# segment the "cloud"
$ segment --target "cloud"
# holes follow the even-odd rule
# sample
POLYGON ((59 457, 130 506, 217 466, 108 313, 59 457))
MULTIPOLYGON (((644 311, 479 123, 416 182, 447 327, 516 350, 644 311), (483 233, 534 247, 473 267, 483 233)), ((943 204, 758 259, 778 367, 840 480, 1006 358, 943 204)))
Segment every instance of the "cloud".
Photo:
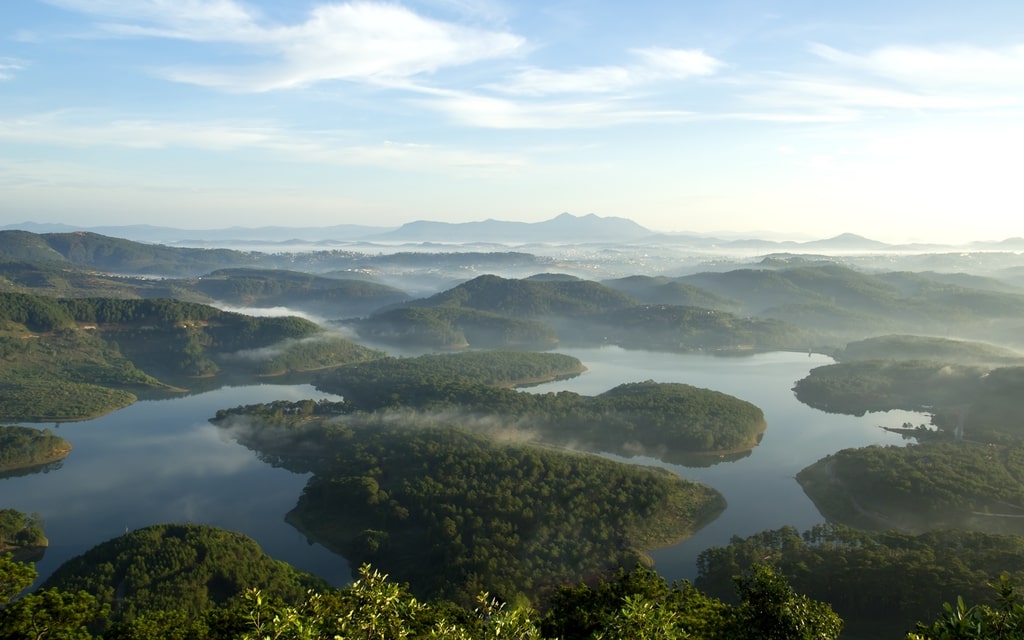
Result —
POLYGON ((370 166, 411 171, 435 172, 448 170, 467 171, 498 171, 525 166, 528 161, 520 154, 482 151, 439 145, 387 140, 374 142, 356 141, 359 132, 318 130, 310 131, 284 128, 268 122, 257 122, 133 119, 106 120, 93 112, 61 111, 10 118, 0 118, 0 141, 6 140, 71 148, 107 147, 143 150, 175 148, 195 149, 219 153, 246 150, 259 150, 278 155, 290 161, 347 166, 370 166))
POLYGON ((880 47, 862 55, 853 54, 822 44, 812 44, 809 48, 812 54, 831 65, 827 74, 776 74, 772 90, 755 95, 754 100, 788 106, 846 108, 863 112, 871 110, 937 110, 970 112, 1021 107, 1024 103, 1024 45, 1002 49, 986 49, 964 46, 921 47, 899 46, 880 47))
POLYGON ((82 0, 51 0, 62 7, 117 20, 99 25, 104 34, 126 37, 153 37, 239 45, 244 51, 270 60, 253 64, 218 68, 206 66, 172 66, 158 70, 159 74, 171 80, 234 92, 257 92, 309 86, 321 82, 335 80, 374 82, 434 73, 442 69, 515 54, 523 48, 526 39, 514 34, 430 19, 400 5, 374 2, 315 5, 304 22, 290 25, 268 24, 261 16, 230 0, 172 2, 165 0, 101 0, 95 3, 82 0))
POLYGON ((3 81, 13 79, 17 72, 27 67, 25 62, 14 58, 0 57, 0 81, 3 81))
POLYGON ((821 44, 811 44, 810 51, 815 55, 840 66, 863 71, 875 76, 895 80, 909 87, 933 90, 966 89, 970 88, 1019 92, 1024 86, 1024 44, 1000 49, 987 49, 962 45, 952 45, 929 48, 908 46, 887 46, 876 49, 864 55, 855 55, 821 44))
POLYGON ((571 71, 560 71, 537 68, 524 69, 505 81, 486 85, 488 89, 499 93, 528 96, 540 96, 563 93, 609 93, 620 92, 634 87, 661 81, 681 80, 695 76, 706 76, 716 73, 725 64, 699 50, 669 49, 655 47, 644 49, 636 49, 630 52, 641 61, 624 67, 620 65, 588 67, 571 71))

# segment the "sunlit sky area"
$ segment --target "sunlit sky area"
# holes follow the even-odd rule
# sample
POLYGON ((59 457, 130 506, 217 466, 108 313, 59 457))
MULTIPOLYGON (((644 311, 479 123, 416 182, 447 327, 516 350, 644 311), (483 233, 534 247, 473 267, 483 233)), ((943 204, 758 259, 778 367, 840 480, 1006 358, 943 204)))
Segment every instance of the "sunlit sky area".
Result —
POLYGON ((144 223, 194 229, 235 226, 399 225, 411 221, 548 220, 563 212, 626 217, 656 231, 768 233, 813 239, 851 232, 890 242, 991 240, 1024 235, 1024 1, 931 0, 834 2, 783 0, 506 2, 499 0, 446 0, 339 2, 296 0, 3 0, 0 4, 0 225, 30 220, 88 226, 144 223))

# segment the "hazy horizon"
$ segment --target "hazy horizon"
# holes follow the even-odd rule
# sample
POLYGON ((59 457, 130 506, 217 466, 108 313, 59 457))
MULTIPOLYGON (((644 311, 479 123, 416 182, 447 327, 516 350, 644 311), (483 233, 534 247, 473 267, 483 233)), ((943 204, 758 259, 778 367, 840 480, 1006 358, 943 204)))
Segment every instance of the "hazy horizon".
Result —
POLYGON ((658 232, 824 240, 848 232, 884 242, 957 244, 1021 237, 1024 199, 1014 174, 1024 159, 1024 40, 1016 26, 1024 22, 1024 5, 1003 1, 941 6, 924 2, 809 5, 791 0, 757 3, 729 0, 708 5, 418 0, 379 2, 232 0, 15 0, 5 6, 0 56, 0 226, 26 220, 88 227, 145 224, 187 229, 354 224, 391 227, 418 220, 468 222, 488 219, 540 222, 565 212, 627 218, 658 232))

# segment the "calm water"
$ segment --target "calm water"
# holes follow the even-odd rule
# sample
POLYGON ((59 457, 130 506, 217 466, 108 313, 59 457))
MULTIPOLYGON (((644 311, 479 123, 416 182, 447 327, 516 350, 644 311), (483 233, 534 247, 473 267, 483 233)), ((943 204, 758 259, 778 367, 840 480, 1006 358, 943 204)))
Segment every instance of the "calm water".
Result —
MULTIPOLYGON (((311 545, 282 519, 294 507, 308 476, 266 466, 251 452, 224 437, 208 420, 217 409, 272 400, 332 397, 305 385, 233 387, 172 400, 144 401, 97 420, 61 425, 53 430, 75 447, 58 470, 0 480, 0 506, 42 515, 51 545, 37 568, 43 578, 69 558, 128 530, 156 523, 194 522, 241 531, 255 539, 268 554, 340 585, 349 581, 348 563, 318 545, 311 545)), ((860 418, 822 413, 797 402, 790 388, 812 368, 832 362, 827 357, 795 353, 774 353, 732 358, 629 351, 613 348, 563 351, 581 359, 590 370, 580 377, 530 388, 534 392, 569 390, 588 395, 598 394, 620 383, 651 379, 661 382, 681 382, 722 391, 761 406, 769 426, 761 443, 749 457, 704 468, 685 468, 644 458, 628 461, 669 467, 681 475, 713 486, 725 496, 729 506, 720 518, 685 543, 653 552, 657 569, 668 579, 693 578, 696 554, 708 546, 727 544, 730 537, 791 524, 803 530, 823 520, 793 478, 801 468, 836 450, 876 443, 902 444, 902 439, 878 427, 927 422, 927 416, 905 412, 870 414, 860 418)))

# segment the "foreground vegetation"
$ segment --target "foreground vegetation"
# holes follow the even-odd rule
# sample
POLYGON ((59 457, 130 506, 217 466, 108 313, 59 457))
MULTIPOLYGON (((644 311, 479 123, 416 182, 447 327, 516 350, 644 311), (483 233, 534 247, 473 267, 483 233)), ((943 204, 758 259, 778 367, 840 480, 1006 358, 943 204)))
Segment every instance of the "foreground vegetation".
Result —
MULTIPOLYGON (((758 562, 740 567, 713 588, 728 587, 724 600, 686 582, 669 585, 653 571, 640 567, 621 571, 606 581, 562 585, 537 608, 506 601, 482 591, 468 607, 445 600, 419 600, 403 585, 365 564, 352 585, 339 589, 327 587, 281 563, 267 559, 253 542, 238 534, 198 525, 155 525, 104 543, 62 566, 55 577, 36 590, 12 601, 36 577, 33 568, 0 555, 0 639, 55 638, 139 640, 232 639, 344 640, 364 638, 543 640, 649 639, 654 640, 836 640, 845 624, 828 604, 798 592, 801 581, 821 585, 822 560, 865 591, 849 594, 869 604, 880 594, 869 587, 890 571, 900 585, 919 584, 920 573, 905 575, 897 569, 916 566, 929 542, 857 540, 853 532, 821 531, 801 538, 791 531, 770 532, 730 546, 729 560, 767 550, 779 568, 758 562), (834 562, 842 556, 830 552, 825 538, 852 556, 868 580, 834 562), (901 557, 891 560, 904 543, 908 545, 901 557), (784 566, 797 576, 791 584, 784 566), (872 566, 874 556, 883 570, 872 566)), ((914 640, 1009 640, 1020 637, 1024 614, 1015 580, 1003 575, 979 604, 967 605, 962 597, 932 610, 911 634, 906 627, 890 632, 876 625, 872 637, 914 640)), ((925 594, 908 591, 904 595, 917 601, 925 594)), ((892 611, 890 602, 874 611, 892 611)), ((723 570, 727 563, 715 560, 712 564, 723 570)))
POLYGON ((3 606, 33 580, 33 569, 0 556, 0 638, 99 638, 133 640, 204 638, 211 640, 273 638, 301 640, 375 638, 430 638, 459 639, 624 638, 729 640, 827 640, 837 638, 843 622, 827 605, 798 594, 768 566, 756 566, 735 581, 740 603, 733 606, 707 596, 686 583, 669 585, 656 574, 640 567, 593 586, 581 584, 559 588, 542 610, 506 602, 482 591, 471 606, 464 607, 444 600, 418 600, 402 585, 368 566, 361 567, 356 582, 340 590, 321 586, 298 595, 280 583, 298 586, 302 579, 287 568, 274 565, 269 573, 240 572, 232 566, 235 549, 245 549, 248 567, 262 554, 239 535, 205 527, 160 525, 115 539, 62 566, 60 579, 3 606), (241 589, 234 579, 243 574, 253 582, 241 589))

